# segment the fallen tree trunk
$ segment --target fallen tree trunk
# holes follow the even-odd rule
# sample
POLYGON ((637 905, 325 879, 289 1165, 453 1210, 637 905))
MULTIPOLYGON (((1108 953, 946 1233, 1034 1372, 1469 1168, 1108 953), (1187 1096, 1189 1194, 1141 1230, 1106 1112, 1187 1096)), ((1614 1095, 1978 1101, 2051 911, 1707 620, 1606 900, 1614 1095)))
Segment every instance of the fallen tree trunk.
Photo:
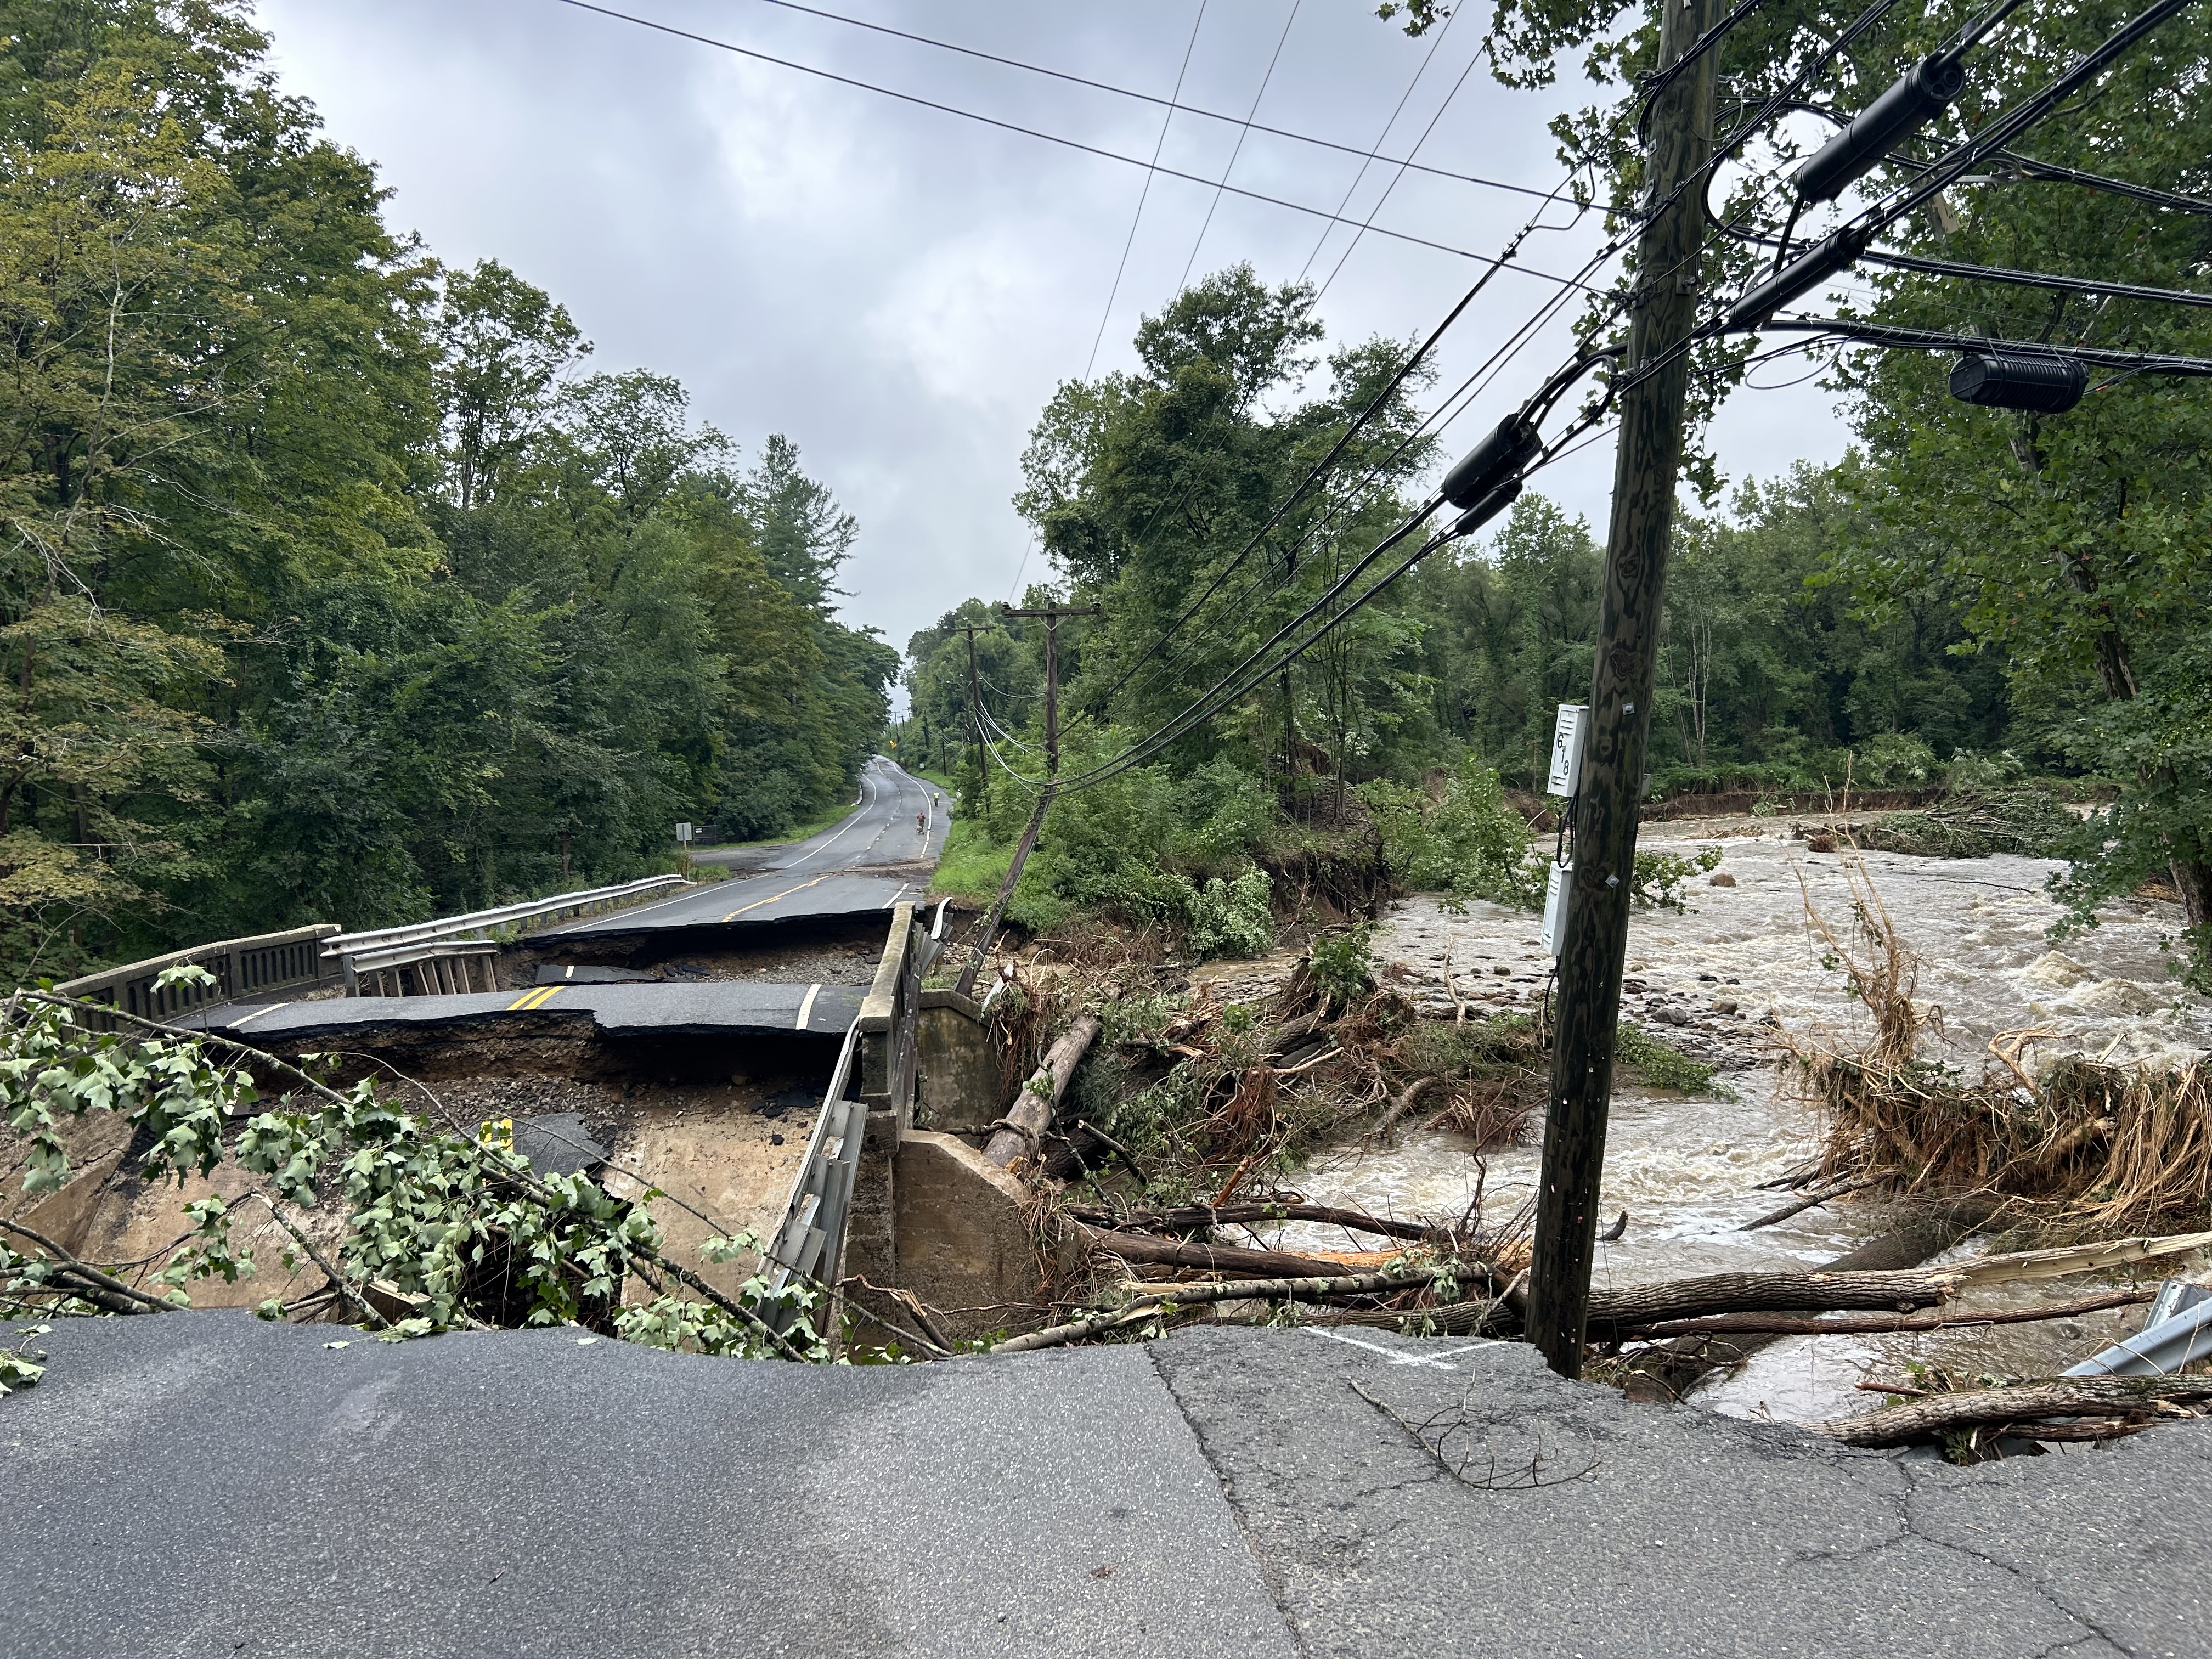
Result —
POLYGON ((1036 1162, 1045 1130, 1048 1127, 1078 1064, 1098 1036, 1103 1026, 1097 1014, 1086 1012, 1077 1018, 1048 1050, 1042 1063, 1021 1090, 985 1148, 984 1156, 991 1163, 1010 1170, 1022 1159, 1036 1162))
POLYGON ((2155 1237, 2135 1237, 2058 1249, 2005 1254, 1899 1272, 1723 1274, 1592 1293, 1589 1323, 1592 1340, 1617 1344, 1633 1328, 1729 1313, 1883 1310, 1905 1313, 1940 1303, 1961 1287, 2061 1277, 2185 1254, 2212 1243, 2212 1234, 2196 1233, 2155 1237))
POLYGON ((1745 1273, 1718 1274, 1613 1291, 1592 1291, 1588 1322, 1592 1340, 1619 1341, 1627 1329, 1719 1314, 1784 1310, 1886 1310, 1902 1313, 1938 1304, 1950 1292, 1950 1285, 1918 1273, 1745 1273))
MULTIPOLYGON (((1007 1339, 989 1349, 992 1353, 1020 1352, 1062 1345, 1152 1316, 1170 1303, 1184 1307, 1229 1300, 1314 1300, 1349 1295, 1381 1294, 1431 1284, 1448 1270, 1442 1266, 1382 1273, 1310 1276, 1160 1286, 1147 1285, 1125 1286, 1139 1292, 1135 1300, 1122 1308, 1099 1311, 1065 1323, 1007 1339)), ((1479 1264, 1461 1263, 1459 1267, 1483 1271, 1479 1264)))
POLYGON ((1084 1227, 1088 1242, 1093 1248, 1106 1249, 1130 1262, 1188 1267, 1206 1271, 1301 1277, 1340 1275, 1345 1265, 1325 1258, 1309 1257, 1288 1252, 1218 1245, 1084 1227))
POLYGON ((2112 1377, 2063 1379, 1993 1389, 1934 1395, 1862 1416, 1814 1423, 1806 1426, 1844 1444, 1872 1448, 1895 1446, 1928 1439, 1947 1431, 1975 1427, 2004 1427, 2033 1438, 2037 1419, 2148 1415, 2156 1413, 2159 1403, 2186 1404, 2212 1401, 2212 1375, 2174 1377, 2112 1377))
MULTIPOLYGON (((1978 1196, 1901 1209, 1893 1218, 1888 1231, 1820 1266, 1822 1273, 1891 1271, 1914 1267, 1954 1247, 1987 1223, 1999 1206, 1996 1198, 1978 1196)), ((1682 1340, 1663 1364, 1650 1356, 1639 1360, 1640 1366, 1679 1397, 1703 1376, 1727 1363, 1737 1363, 1780 1338, 1781 1333, 1750 1334, 1729 1344, 1725 1358, 1715 1355, 1708 1338, 1682 1340)))
POLYGON ((1071 1206, 1066 1213, 1085 1224, 1108 1231, 1133 1229, 1159 1232, 1182 1231, 1224 1224, 1299 1221, 1335 1225, 1356 1231, 1416 1242, 1429 1242, 1441 1237, 1440 1230, 1426 1224, 1376 1217, 1362 1212, 1304 1203, 1255 1201, 1219 1206, 1194 1205, 1155 1211, 1133 1211, 1120 1215, 1097 1206, 1071 1206))
POLYGON ((1749 1313, 1673 1321, 1622 1333, 1622 1341, 1660 1340, 1675 1338, 1752 1334, 1765 1336, 1884 1334, 2049 1321, 2143 1304, 2154 1299, 2154 1290, 2146 1288, 2116 1291, 2077 1301, 2029 1309, 1972 1313, 1867 1314, 1816 1318, 1762 1313, 1749 1313))

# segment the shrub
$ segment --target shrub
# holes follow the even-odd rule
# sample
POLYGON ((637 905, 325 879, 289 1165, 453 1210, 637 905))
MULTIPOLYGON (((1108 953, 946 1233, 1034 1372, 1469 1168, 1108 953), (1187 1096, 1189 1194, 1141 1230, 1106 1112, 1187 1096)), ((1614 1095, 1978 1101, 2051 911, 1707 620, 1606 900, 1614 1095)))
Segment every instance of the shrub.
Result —
POLYGON ((1624 1022, 1619 1027, 1616 1047, 1616 1063, 1636 1074, 1648 1087, 1702 1094, 1711 1088, 1716 1070, 1712 1066, 1696 1060, 1634 1024, 1624 1022))
POLYGON ((1362 923, 1342 932, 1322 935, 1314 939, 1310 950, 1310 969, 1314 981, 1327 994, 1331 1007, 1346 1007, 1373 988, 1376 981, 1371 949, 1372 927, 1362 923))
POLYGON ((1379 825, 1386 859, 1395 876, 1408 888, 1444 894, 1455 899, 1480 898, 1526 908, 1540 904, 1544 881, 1540 860, 1532 857, 1532 836, 1525 822, 1506 803, 1498 773, 1469 756, 1454 775, 1439 800, 1431 805, 1419 790, 1383 781, 1363 786, 1360 793, 1379 825))
POLYGON ((1271 881, 1266 872, 1255 866, 1228 882, 1218 877, 1208 880, 1192 902, 1188 939, 1189 950, 1201 959, 1212 957, 1249 957, 1262 954, 1274 945, 1274 924, 1270 903, 1271 881))
POLYGON ((1668 852, 1638 850, 1635 854, 1632 887, 1632 898, 1648 906, 1680 911, 1687 908, 1678 890, 1693 876, 1711 872, 1722 862, 1722 849, 1711 846, 1687 857, 1668 852))

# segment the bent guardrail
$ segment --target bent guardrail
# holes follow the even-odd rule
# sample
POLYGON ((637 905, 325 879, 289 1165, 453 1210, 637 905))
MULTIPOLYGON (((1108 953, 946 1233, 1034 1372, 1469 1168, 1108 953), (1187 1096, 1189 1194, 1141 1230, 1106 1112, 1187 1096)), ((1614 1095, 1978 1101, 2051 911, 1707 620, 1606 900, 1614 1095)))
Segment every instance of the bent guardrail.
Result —
MULTIPOLYGON (((650 892, 693 884, 682 876, 663 875, 624 884, 507 905, 453 917, 351 933, 337 933, 323 940, 322 956, 339 962, 348 996, 359 994, 360 975, 365 970, 400 966, 404 948, 439 941, 483 939, 501 930, 535 921, 593 913, 650 892)), ((429 960, 426 955, 407 960, 429 960)))
MULTIPOLYGON (((771 1292, 779 1291, 795 1277, 833 1289, 841 1279, 854 1195, 872 1118, 881 1118, 892 1142, 912 1122, 925 935, 915 924, 915 904, 908 901, 894 907, 892 927, 872 988, 844 1040, 782 1218, 764 1251, 771 1292), (855 1065, 860 1069, 859 1091, 854 1091, 855 1065)), ((795 1310, 780 1309, 770 1320, 786 1330, 797 1316, 795 1310)))
MULTIPOLYGON (((60 994, 109 1005, 123 1013, 161 1021, 258 994, 321 987, 334 977, 322 948, 340 932, 336 924, 320 923, 277 933, 207 943, 64 981, 53 988, 60 994), (165 969, 184 964, 200 966, 214 976, 211 984, 161 986, 155 982, 165 969)), ((85 1022, 95 1029, 112 1029, 116 1022, 91 1016, 85 1022)))

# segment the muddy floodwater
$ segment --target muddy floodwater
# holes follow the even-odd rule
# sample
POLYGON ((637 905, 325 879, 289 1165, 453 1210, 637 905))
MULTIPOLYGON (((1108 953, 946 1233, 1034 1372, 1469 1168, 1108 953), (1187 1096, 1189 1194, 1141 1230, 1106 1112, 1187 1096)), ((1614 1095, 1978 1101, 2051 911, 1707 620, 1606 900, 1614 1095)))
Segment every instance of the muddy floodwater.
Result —
MULTIPOLYGON (((1641 842, 1685 852, 1717 845, 1731 886, 1695 878, 1686 912, 1638 911, 1631 927, 1623 1018, 1723 1068, 1711 1097, 1692 1098, 1623 1088, 1614 1097, 1602 1188, 1606 1218, 1627 1212, 1626 1236, 1597 1249, 1596 1282, 1617 1286, 1711 1272, 1816 1265, 1864 1241, 1879 1222, 1875 1209, 1838 1203, 1753 1233, 1740 1229, 1788 1196, 1759 1189, 1814 1153, 1814 1127, 1773 1063, 1783 1035, 1826 1033, 1847 1042, 1867 1028, 1807 915, 1808 905, 1848 939, 1852 903, 1844 859, 1810 852, 1786 827, 1748 821, 1649 826, 1641 842)), ((2057 863, 2017 857, 1949 860, 1869 852, 1863 861, 1892 921, 1922 961, 1917 1000, 1942 1009, 1942 1030, 1921 1052, 1978 1077, 1991 1037, 2030 1028, 2048 1034, 2028 1050, 2032 1065, 2071 1051, 2117 1062, 2176 1060, 2212 1048, 2212 1007, 2174 981, 2160 940, 2181 925, 2177 905, 2137 899, 2107 907, 2095 928, 2056 943, 2048 935, 2061 914, 2044 887, 2057 863)), ((1735 1375, 1707 1381, 1691 1398, 1724 1412, 1805 1420, 1865 1409, 1877 1401, 1852 1385, 1915 1358, 2005 1375, 2050 1374, 2138 1326, 2138 1308, 2066 1322, 1899 1336, 1788 1338, 1760 1352, 1735 1375)), ((1535 1008, 1549 969, 1532 915, 1479 902, 1452 916, 1435 899, 1419 896, 1398 904, 1376 932, 1376 957, 1388 975, 1431 1012, 1451 1007, 1444 967, 1471 1014, 1535 1008)), ((1539 1155, 1534 1141, 1476 1158, 1457 1137, 1419 1133, 1387 1151, 1346 1146, 1315 1160, 1299 1182, 1313 1199, 1402 1215, 1457 1213, 1481 1190, 1484 1213, 1501 1219, 1534 1195, 1539 1155)), ((2053 1286, 1988 1290, 1981 1300, 2051 1299, 2053 1286)), ((1285 1229, 1285 1241, 1343 1245, 1340 1233, 1285 1229)))

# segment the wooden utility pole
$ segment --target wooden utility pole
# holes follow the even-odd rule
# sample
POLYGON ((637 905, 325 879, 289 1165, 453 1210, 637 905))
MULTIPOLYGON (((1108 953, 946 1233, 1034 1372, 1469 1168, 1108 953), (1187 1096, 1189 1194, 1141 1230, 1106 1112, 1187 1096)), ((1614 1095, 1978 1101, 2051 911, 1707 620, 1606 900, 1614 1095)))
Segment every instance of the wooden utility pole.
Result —
MULTIPOLYGON (((1578 1376, 1583 1358, 1642 782, 1650 717, 1661 609, 1681 454, 1689 366, 1686 352, 1622 390, 1616 469, 1594 675, 1578 793, 1571 811, 1574 867, 1559 969, 1558 1008, 1526 1322, 1529 1335, 1556 1373, 1578 1376)), ((1644 201, 1648 217, 1639 238, 1627 350, 1616 374, 1626 380, 1681 345, 1696 327, 1703 179, 1712 143, 1715 52, 1708 52, 1661 92, 1650 116, 1644 201)), ((1659 68, 1674 64, 1706 27, 1716 0, 1662 0, 1659 68)))
POLYGON ((975 754, 979 774, 980 808, 988 820, 989 791, 988 757, 984 738, 975 641, 975 635, 983 629, 981 624, 963 624, 959 629, 966 635, 969 673, 969 703, 975 737, 975 754))
POLYGON ((1100 615, 1100 606, 1076 607, 1050 604, 1039 608, 1016 610, 1002 605, 1001 611, 1008 618, 1043 618, 1047 626, 1045 713, 1045 741, 1048 776, 1056 779, 1059 768, 1057 625, 1061 617, 1100 615))
POLYGON ((1065 617, 1101 615, 1100 606, 1074 607, 1054 605, 1018 611, 1001 605, 1002 614, 1008 618, 1043 618, 1047 623, 1045 724, 1048 781, 1018 842, 999 892, 977 933, 970 959, 960 974, 954 988, 963 995, 970 994, 981 967, 987 956, 1057 789, 1059 763, 1057 623, 1065 617))

